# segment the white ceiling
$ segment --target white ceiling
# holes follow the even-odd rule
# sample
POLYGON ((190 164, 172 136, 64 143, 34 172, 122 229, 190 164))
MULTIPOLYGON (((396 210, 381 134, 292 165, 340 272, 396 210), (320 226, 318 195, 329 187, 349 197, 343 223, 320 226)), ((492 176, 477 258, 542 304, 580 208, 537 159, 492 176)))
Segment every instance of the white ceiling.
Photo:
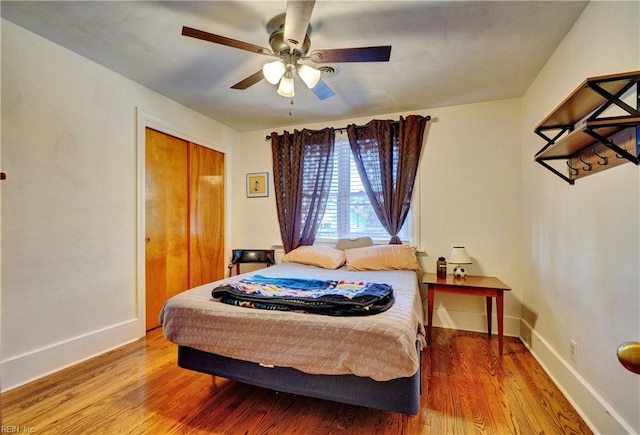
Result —
POLYGON ((298 80, 293 107, 289 100, 276 94, 276 88, 264 80, 245 90, 229 89, 232 85, 261 69, 268 57, 180 35, 183 25, 269 48, 266 22, 286 10, 286 0, 273 1, 219 1, 135 2, 65 1, 57 2, 1 1, 2 17, 74 51, 114 71, 239 131, 257 130, 282 126, 378 115, 516 97, 523 94, 585 7, 587 2, 567 1, 317 1, 312 16, 311 50, 382 45, 392 45, 390 63, 341 63, 339 75, 323 79, 336 95, 322 102, 298 80))

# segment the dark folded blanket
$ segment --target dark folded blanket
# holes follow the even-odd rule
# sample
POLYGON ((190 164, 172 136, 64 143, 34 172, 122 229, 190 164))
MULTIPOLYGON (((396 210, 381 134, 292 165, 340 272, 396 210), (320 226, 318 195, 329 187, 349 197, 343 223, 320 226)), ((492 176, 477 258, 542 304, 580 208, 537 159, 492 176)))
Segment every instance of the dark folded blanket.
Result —
POLYGON ((224 303, 253 308, 289 311, 302 311, 312 313, 339 316, 372 315, 385 311, 393 305, 394 300, 392 287, 386 284, 295 278, 273 278, 260 275, 255 275, 233 283, 227 283, 215 288, 212 292, 212 297, 220 300, 224 303))

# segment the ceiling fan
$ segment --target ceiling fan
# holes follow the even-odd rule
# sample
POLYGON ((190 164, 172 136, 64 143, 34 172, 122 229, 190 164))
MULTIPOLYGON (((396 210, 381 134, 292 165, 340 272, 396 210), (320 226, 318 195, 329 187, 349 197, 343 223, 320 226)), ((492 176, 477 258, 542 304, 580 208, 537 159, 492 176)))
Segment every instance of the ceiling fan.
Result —
POLYGON ((322 71, 304 62, 309 61, 318 64, 350 62, 389 62, 391 46, 380 46, 316 50, 309 53, 310 45, 310 20, 315 1, 304 1, 288 0, 285 14, 274 17, 267 25, 271 50, 249 43, 183 26, 182 35, 252 52, 278 59, 265 64, 262 69, 232 86, 231 88, 244 90, 264 79, 273 85, 278 84, 278 94, 289 98, 295 96, 294 81, 295 73, 321 101, 335 94, 321 79, 322 71))

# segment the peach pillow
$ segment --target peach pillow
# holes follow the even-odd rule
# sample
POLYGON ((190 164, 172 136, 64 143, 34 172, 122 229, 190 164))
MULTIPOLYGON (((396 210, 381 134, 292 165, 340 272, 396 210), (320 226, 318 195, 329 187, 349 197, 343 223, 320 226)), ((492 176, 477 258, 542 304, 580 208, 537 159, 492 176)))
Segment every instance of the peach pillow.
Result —
POLYGON ((376 246, 348 249, 345 250, 347 265, 347 270, 353 271, 376 270, 421 270, 420 266, 410 246, 406 245, 376 245, 376 246))
POLYGON ((301 246, 283 255, 281 262, 290 262, 316 266, 327 269, 336 269, 343 265, 346 259, 345 256, 344 251, 330 247, 318 246, 301 246))

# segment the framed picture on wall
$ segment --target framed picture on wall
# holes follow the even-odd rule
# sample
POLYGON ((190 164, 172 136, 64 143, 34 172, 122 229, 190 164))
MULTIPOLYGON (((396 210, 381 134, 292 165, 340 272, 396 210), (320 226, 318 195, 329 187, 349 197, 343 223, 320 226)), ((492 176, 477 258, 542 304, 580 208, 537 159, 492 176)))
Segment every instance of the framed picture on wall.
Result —
POLYGON ((269 183, 268 172, 263 172, 259 173, 246 173, 246 193, 248 198, 263 197, 269 197, 269 183))

